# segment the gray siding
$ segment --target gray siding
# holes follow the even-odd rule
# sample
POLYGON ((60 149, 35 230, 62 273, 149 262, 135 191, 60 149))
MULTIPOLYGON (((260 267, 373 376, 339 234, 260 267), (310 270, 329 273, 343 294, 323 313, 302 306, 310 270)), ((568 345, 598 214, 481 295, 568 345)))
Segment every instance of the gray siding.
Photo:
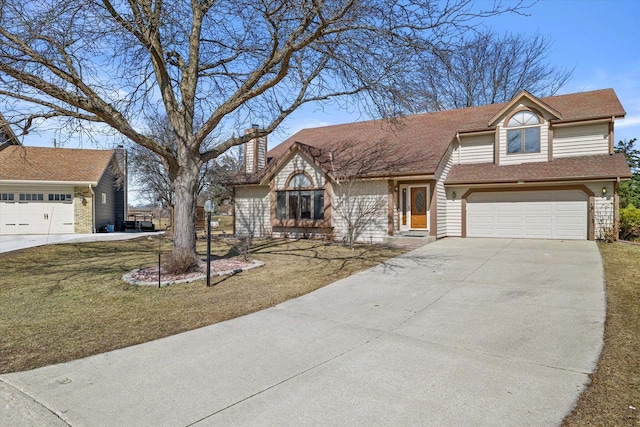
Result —
POLYGON ((114 171, 114 164, 112 163, 105 171, 100 181, 94 190, 95 194, 95 225, 96 229, 111 224, 115 225, 125 220, 124 216, 125 212, 125 205, 124 188, 115 188, 116 178, 114 171), (103 194, 106 199, 106 203, 103 203, 103 194))

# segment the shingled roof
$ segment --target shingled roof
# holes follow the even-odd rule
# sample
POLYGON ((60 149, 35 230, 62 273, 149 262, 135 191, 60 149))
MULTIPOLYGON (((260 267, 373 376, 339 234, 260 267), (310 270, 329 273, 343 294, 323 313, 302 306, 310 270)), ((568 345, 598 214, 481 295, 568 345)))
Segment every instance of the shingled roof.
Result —
POLYGON ((18 146, 12 145, 0 150, 0 181, 35 181, 97 184, 114 156, 115 150, 97 150, 18 146))
POLYGON ((619 177, 623 179, 631 178, 631 173, 624 154, 619 153, 611 155, 598 155, 561 158, 548 162, 533 162, 514 165, 497 165, 490 163, 453 165, 444 185, 454 185, 492 183, 506 183, 577 180, 592 179, 611 179, 619 177))
MULTIPOLYGON (((301 130, 268 152, 267 156, 277 162, 289 153, 296 142, 321 149, 332 154, 335 163, 341 163, 340 147, 350 146, 349 156, 357 156, 359 150, 363 152, 371 151, 373 147, 381 147, 397 156, 402 153, 402 167, 391 168, 387 172, 378 167, 379 176, 390 176, 434 174, 447 149, 457 133, 485 131, 495 129, 489 126, 489 121, 509 103, 482 106, 407 116, 391 123, 381 120, 376 120, 306 129, 301 130)), ((615 93, 611 88, 594 91, 541 98, 539 100, 561 114, 561 118, 553 120, 553 124, 604 118, 622 117, 626 114, 615 93)), ((249 178, 245 182, 257 181, 249 178)))

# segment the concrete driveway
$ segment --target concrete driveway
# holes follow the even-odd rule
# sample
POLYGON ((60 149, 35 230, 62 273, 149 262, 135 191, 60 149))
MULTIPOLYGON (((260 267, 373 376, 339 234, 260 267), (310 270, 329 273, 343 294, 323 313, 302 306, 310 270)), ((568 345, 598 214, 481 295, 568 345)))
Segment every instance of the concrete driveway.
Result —
POLYGON ((0 253, 7 252, 34 247, 54 244, 78 242, 108 241, 119 240, 126 240, 149 235, 157 235, 159 232, 117 232, 115 233, 72 234, 29 235, 0 235, 0 253))
POLYGON ((570 410, 595 367, 601 347, 605 309, 602 262, 595 242, 575 241, 458 239, 447 238, 307 295, 254 314, 157 341, 64 364, 0 377, 0 425, 144 426, 321 425, 549 426, 558 424, 570 410))

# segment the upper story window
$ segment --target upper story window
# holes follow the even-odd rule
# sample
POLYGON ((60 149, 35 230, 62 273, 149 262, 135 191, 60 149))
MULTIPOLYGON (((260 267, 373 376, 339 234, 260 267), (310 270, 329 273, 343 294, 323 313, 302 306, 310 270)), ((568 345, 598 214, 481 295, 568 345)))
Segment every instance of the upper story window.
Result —
POLYGON ((540 120, 537 114, 530 111, 521 111, 514 114, 509 120, 507 124, 507 154, 540 153, 540 120))
POLYGON ((288 190, 284 191, 276 191, 276 219, 294 220, 305 219, 313 220, 324 219, 324 189, 314 189, 311 179, 305 173, 298 173, 289 179, 288 190))

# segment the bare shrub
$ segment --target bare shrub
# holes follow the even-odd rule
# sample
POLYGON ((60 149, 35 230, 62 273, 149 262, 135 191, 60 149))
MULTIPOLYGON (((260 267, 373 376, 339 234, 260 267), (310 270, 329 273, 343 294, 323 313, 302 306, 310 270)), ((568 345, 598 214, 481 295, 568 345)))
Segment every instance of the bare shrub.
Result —
POLYGON ((196 254, 189 250, 185 249, 177 249, 177 250, 167 255, 164 259, 162 267, 164 271, 170 274, 180 274, 187 273, 194 270, 199 265, 199 260, 196 254))
POLYGON ((236 239, 236 240, 232 247, 233 252, 241 256, 244 261, 249 261, 249 255, 250 251, 253 241, 253 237, 249 235, 247 236, 242 236, 236 239))

